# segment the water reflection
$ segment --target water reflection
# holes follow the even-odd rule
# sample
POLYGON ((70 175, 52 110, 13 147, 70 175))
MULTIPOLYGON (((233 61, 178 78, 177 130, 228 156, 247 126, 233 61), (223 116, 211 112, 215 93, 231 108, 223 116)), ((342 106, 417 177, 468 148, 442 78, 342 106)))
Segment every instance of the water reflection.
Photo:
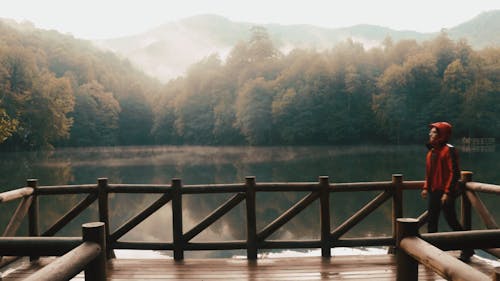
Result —
MULTIPOLYGON (((0 191, 22 186, 27 178, 38 178, 40 185, 95 183, 98 177, 108 177, 110 183, 169 183, 172 177, 182 178, 184 184, 244 182, 244 176, 255 175, 258 182, 280 182, 317 181, 319 175, 328 175, 332 182, 389 181, 393 173, 403 173, 406 180, 423 180, 425 148, 420 146, 355 146, 333 147, 214 147, 192 146, 152 146, 148 147, 126 147, 63 149, 47 152, 2 153, 0 167, 0 191)), ((209 228, 196 237, 193 241, 223 241, 244 239, 246 234, 245 215, 245 206, 243 202, 209 228)), ((169 203, 121 239, 125 241, 172 241, 171 224, 171 207, 169 203)), ((257 212, 258 230, 263 228, 304 197, 307 193, 266 192, 257 194, 257 212)), ((315 202, 272 235, 269 239, 319 239, 319 203, 315 202)), ((142 194, 110 194, 111 230, 115 229, 155 201, 160 195, 142 194)), ((188 195, 183 198, 184 212, 184 231, 188 231, 216 208, 230 198, 233 194, 213 194, 209 195, 188 195)), ((462 169, 475 171, 474 180, 500 184, 500 176, 497 172, 499 153, 494 151, 487 153, 461 153, 462 169)), ((377 192, 337 193, 331 195, 332 228, 336 227, 376 196, 377 192)), ((392 210, 389 200, 348 233, 344 237, 391 235, 390 219, 392 210)), ((69 209, 83 199, 84 195, 65 196, 42 196, 40 204, 42 213, 41 230, 45 230, 69 209)), ((415 217, 425 210, 425 202, 421 200, 417 191, 405 192, 404 216, 415 217)), ((80 224, 98 219, 96 203, 74 220, 69 227, 59 233, 63 235, 80 235, 80 224)), ((0 222, 3 230, 15 208, 15 204, 0 204, 0 222)), ((495 196, 482 196, 483 201, 489 206, 494 217, 498 217, 500 210, 494 205, 495 196)), ((484 228, 477 217, 473 217, 474 228, 484 228)), ((26 232, 27 226, 23 224, 21 233, 26 232)), ((215 256, 221 253, 208 253, 207 256, 215 256)), ((233 251, 229 254, 241 254, 241 251, 233 251)), ((443 222, 442 229, 447 229, 443 222)))

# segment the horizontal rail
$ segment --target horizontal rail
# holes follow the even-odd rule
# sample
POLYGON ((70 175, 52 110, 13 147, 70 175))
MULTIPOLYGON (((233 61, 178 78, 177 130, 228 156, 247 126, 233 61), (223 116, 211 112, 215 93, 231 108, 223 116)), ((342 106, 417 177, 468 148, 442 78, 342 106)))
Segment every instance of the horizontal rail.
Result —
POLYGON ((332 242, 332 247, 358 247, 379 246, 391 246, 395 244, 395 239, 392 237, 364 237, 362 238, 346 238, 338 239, 332 242))
POLYGON ((448 280, 480 281, 492 280, 480 271, 476 270, 450 255, 446 254, 439 249, 417 237, 413 236, 414 237, 407 237, 402 239, 400 243, 400 248, 404 250, 409 255, 420 263, 431 269, 444 278, 448 280))
POLYGON ((43 256, 63 255, 41 269, 37 271, 23 280, 34 281, 56 281, 69 280, 83 270, 85 271, 85 280, 102 281, 106 281, 106 254, 105 231, 104 223, 100 222, 90 222, 82 225, 82 237, 6 237, 0 238, 0 255, 43 256))
POLYGON ((403 189, 406 190, 421 190, 423 185, 424 185, 424 181, 404 181, 402 184, 403 189))
POLYGON ((52 262, 28 277, 24 281, 58 281, 69 280, 80 272, 92 261, 100 254, 102 250, 98 243, 90 242, 84 242, 66 254, 52 262))
POLYGON ((73 249, 82 243, 81 237, 9 237, 0 237, 0 256, 27 256, 31 255, 48 256, 59 256, 64 254, 73 249))
POLYGON ((246 241, 231 241, 217 242, 213 242, 207 241, 209 242, 191 242, 186 244, 184 249, 187 250, 193 251, 206 250, 242 250, 247 249, 247 245, 246 241))
POLYGON ((318 191, 320 187, 319 186, 318 182, 308 182, 278 183, 269 183, 264 182, 260 183, 256 183, 255 188, 256 191, 272 191, 270 192, 279 191, 318 191))
POLYGON ((67 194, 76 194, 89 193, 96 192, 98 187, 94 184, 86 184, 84 185, 71 185, 49 186, 41 186, 37 187, 37 194, 40 195, 46 195, 67 194))
MULTIPOLYGON (((346 238, 330 241, 330 247, 357 247, 380 246, 387 246, 394 245, 394 238, 390 237, 368 237, 364 238, 346 238)), ((290 249, 321 248, 321 241, 317 240, 292 240, 288 241, 284 240, 275 241, 271 240, 267 240, 259 244, 259 249, 290 249)))
POLYGON ((142 250, 173 250, 173 243, 171 242, 152 242, 124 241, 117 241, 113 242, 113 240, 110 244, 110 247, 114 249, 121 249, 142 250))
MULTIPOLYGON (((107 192, 112 193, 166 193, 172 190, 171 185, 163 184, 154 185, 152 184, 109 184, 107 187, 107 192)), ((222 193, 243 192, 246 188, 244 183, 233 183, 231 184, 186 185, 182 186, 182 194, 222 193)), ((392 182, 387 181, 385 182, 367 182, 345 183, 330 183, 328 191, 335 192, 374 191, 385 190, 392 187, 392 182)), ((319 185, 317 182, 289 183, 264 183, 256 183, 256 191, 272 192, 289 191, 315 191, 319 190, 319 185)), ((84 184, 81 185, 38 186, 37 190, 37 194, 42 195, 72 194, 92 193, 97 191, 97 184, 84 184)), ((33 194, 33 189, 28 187, 18 189, 0 193, 0 202, 6 202, 33 194)), ((500 187, 495 185, 470 182, 466 184, 475 190, 493 193, 500 191, 495 189, 500 187)), ((406 181, 402 185, 403 189, 420 189, 424 181, 406 181)))
MULTIPOLYGON (((164 193, 172 191, 171 185, 165 184, 109 184, 107 188, 107 192, 112 193, 164 193)), ((230 184, 183 185, 182 190, 182 194, 224 193, 243 192, 246 188, 244 183, 234 183, 230 184)), ((380 182, 364 182, 342 183, 329 183, 329 192, 345 192, 386 190, 392 187, 392 182, 388 181, 380 182)), ((289 191, 316 191, 320 188, 317 182, 272 183, 264 183, 256 183, 256 191, 270 192, 289 191)), ((97 184, 84 184, 81 185, 38 186, 37 190, 37 194, 42 195, 69 194, 91 193, 97 191, 97 184)), ((0 203, 5 202, 32 195, 33 189, 29 187, 25 187, 0 193, 0 203)), ((489 184, 477 182, 466 182, 466 188, 470 190, 487 193, 500 194, 500 185, 489 184)), ((402 184, 402 189, 407 190, 415 190, 420 189, 425 181, 404 181, 402 184)))
POLYGON ((468 182, 467 181, 466 186, 467 189, 479 192, 489 193, 500 194, 500 185, 489 184, 477 182, 468 182))
POLYGON ((472 248, 476 249, 483 248, 500 247, 500 230, 472 230, 468 231, 456 231, 450 232, 432 233, 422 234, 421 237, 424 240, 430 243, 443 250, 450 250, 468 248, 472 248))
POLYGON ((384 182, 367 182, 345 183, 330 183, 329 187, 329 191, 332 192, 345 192, 368 191, 381 191, 392 188, 392 182, 388 181, 384 182))
POLYGON ((16 189, 0 193, 0 203, 12 201, 18 199, 32 195, 34 189, 29 187, 24 187, 22 188, 16 189))
POLYGON ((161 185, 141 184, 109 184, 107 190, 110 193, 164 193, 168 192, 172 190, 171 185, 167 185, 165 184, 161 185))
POLYGON ((234 183, 236 184, 224 184, 202 185, 183 185, 181 190, 183 195, 184 194, 198 194, 219 193, 231 193, 244 192, 246 188, 244 184, 238 183, 234 183))
MULTIPOLYGON (((394 245, 394 238, 390 237, 368 237, 364 238, 344 238, 330 241, 331 247, 357 247, 380 246, 387 246, 394 245)), ((258 243, 259 249, 296 249, 317 248, 321 247, 321 240, 267 240, 258 243)), ((246 249, 246 241, 240 240, 233 240, 235 241, 213 242, 189 242, 184 245, 184 250, 188 250, 192 251, 199 250, 237 250, 246 249)), ((126 242, 119 241, 111 243, 112 248, 117 249, 148 250, 173 250, 173 243, 157 242, 146 242, 130 241, 126 242)))

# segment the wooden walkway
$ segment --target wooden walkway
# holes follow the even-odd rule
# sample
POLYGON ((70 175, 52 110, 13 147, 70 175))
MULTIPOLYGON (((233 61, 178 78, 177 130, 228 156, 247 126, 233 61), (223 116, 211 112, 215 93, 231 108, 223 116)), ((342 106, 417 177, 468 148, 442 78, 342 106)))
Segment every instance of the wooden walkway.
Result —
MULTIPOLYGON (((188 259, 176 262, 172 259, 114 259, 109 261, 108 268, 108 280, 117 281, 144 280, 180 280, 184 281, 195 280, 277 280, 365 280, 376 281, 396 279, 396 270, 395 259, 393 255, 366 255, 364 256, 336 256, 329 259, 318 257, 284 258, 264 258, 253 261, 242 259, 188 259)), ((38 263, 25 265, 0 279, 4 281, 22 280, 38 269, 50 262, 52 258, 43 258, 38 263)), ((424 267, 419 265, 419 280, 445 280, 424 267)), ((493 271, 492 266, 474 257, 470 264, 488 275, 493 271)), ((83 273, 81 273, 71 280, 84 280, 83 273)))

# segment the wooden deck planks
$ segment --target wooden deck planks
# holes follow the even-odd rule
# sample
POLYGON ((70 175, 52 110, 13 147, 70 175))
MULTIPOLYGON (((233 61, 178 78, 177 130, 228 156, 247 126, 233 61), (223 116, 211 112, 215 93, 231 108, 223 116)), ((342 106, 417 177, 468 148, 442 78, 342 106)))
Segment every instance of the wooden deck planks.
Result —
MULTIPOLYGON (((266 258, 255 261, 249 261, 245 259, 188 259, 178 262, 171 259, 112 259, 108 265, 108 281, 154 280, 179 280, 183 281, 200 280, 212 281, 217 280, 273 280, 277 281, 286 280, 368 280, 372 281, 395 280, 396 269, 394 256, 390 255, 368 256, 337 256, 330 259, 323 259, 319 257, 287 258, 266 258)), ((49 263, 54 258, 42 258, 39 263, 25 265, 1 279, 3 281, 13 281, 22 280, 38 269, 49 263)), ((445 280, 424 267, 420 265, 419 272, 419 280, 445 280)), ((473 259, 471 265, 488 274, 493 268, 478 259, 473 259)), ((77 281, 84 280, 83 272, 71 280, 77 281)))

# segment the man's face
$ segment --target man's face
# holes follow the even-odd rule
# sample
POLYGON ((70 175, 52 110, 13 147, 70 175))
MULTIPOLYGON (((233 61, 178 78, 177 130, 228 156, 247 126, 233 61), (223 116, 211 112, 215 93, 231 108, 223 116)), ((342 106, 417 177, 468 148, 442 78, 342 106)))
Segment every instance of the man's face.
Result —
POLYGON ((429 141, 432 142, 436 141, 438 137, 438 132, 436 128, 434 127, 430 129, 429 134, 429 141))

